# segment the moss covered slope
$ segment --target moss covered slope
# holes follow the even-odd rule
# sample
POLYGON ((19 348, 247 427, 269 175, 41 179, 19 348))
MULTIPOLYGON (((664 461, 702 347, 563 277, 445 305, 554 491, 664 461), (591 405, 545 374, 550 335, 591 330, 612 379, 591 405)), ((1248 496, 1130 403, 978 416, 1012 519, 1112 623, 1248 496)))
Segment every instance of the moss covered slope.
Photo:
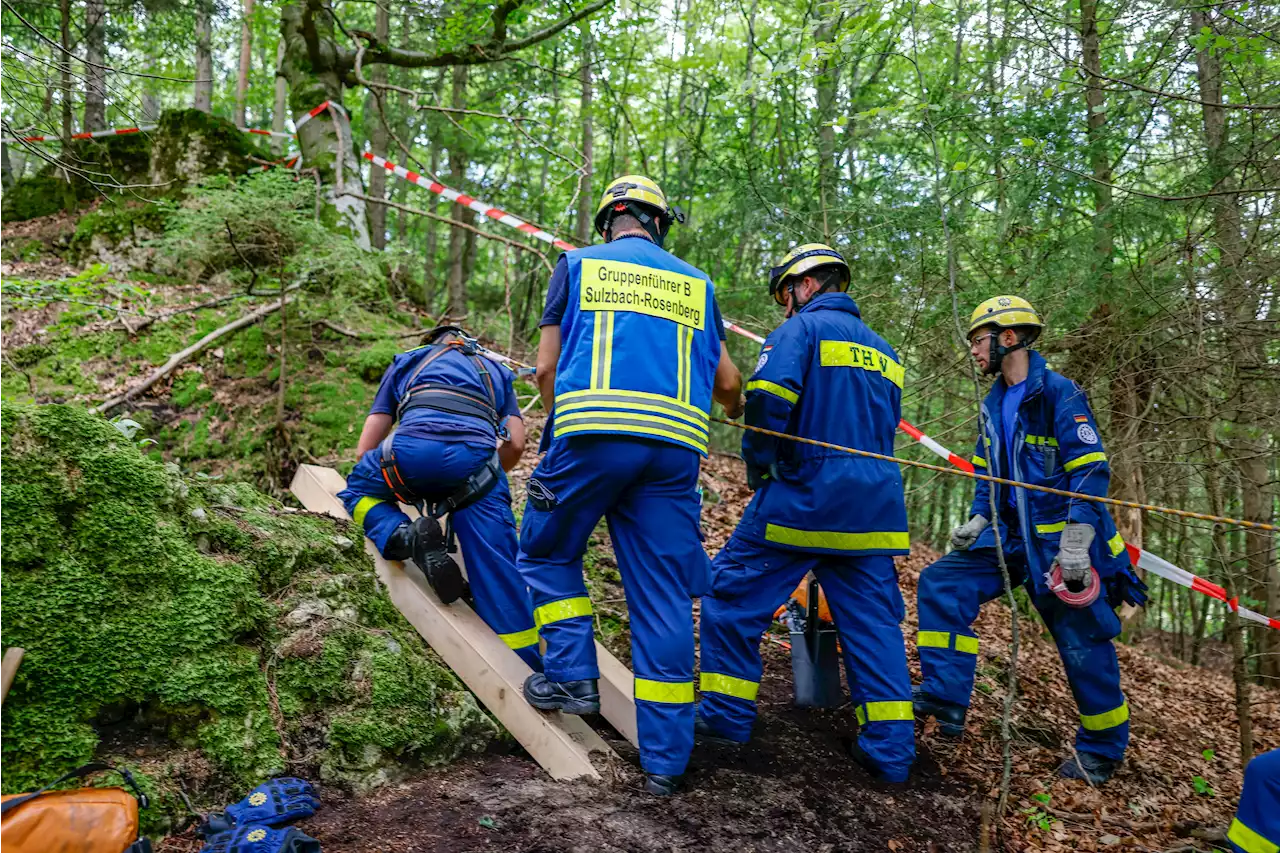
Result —
MULTIPOLYGON (((436 763, 482 747, 498 732, 496 727, 375 587, 371 564, 342 522, 285 509, 248 486, 185 478, 175 466, 149 459, 111 423, 75 406, 6 404, 0 414, 3 455, 3 646, 24 646, 27 656, 4 707, 3 786, 6 792, 28 789, 108 750, 99 741, 105 727, 123 728, 199 760, 208 790, 248 785, 285 769, 362 789, 394 777, 402 764, 436 763)), ((163 791, 167 772, 191 782, 191 768, 169 764, 154 782, 163 791)))

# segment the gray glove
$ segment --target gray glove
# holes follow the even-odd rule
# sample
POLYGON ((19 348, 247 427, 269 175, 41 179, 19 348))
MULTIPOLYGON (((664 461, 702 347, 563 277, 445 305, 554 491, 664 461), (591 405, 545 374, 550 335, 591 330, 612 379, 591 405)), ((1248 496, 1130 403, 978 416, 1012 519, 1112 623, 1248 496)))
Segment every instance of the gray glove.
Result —
POLYGON ((1091 564, 1089 549, 1095 537, 1094 527, 1083 523, 1070 523, 1065 526, 1060 538, 1060 551, 1055 559, 1061 570, 1063 582, 1069 584, 1077 584, 1087 588, 1092 579, 1091 564))
POLYGON ((950 535, 950 541, 955 550, 966 550, 974 544, 988 525, 988 519, 981 515, 974 515, 965 524, 953 529, 950 535))

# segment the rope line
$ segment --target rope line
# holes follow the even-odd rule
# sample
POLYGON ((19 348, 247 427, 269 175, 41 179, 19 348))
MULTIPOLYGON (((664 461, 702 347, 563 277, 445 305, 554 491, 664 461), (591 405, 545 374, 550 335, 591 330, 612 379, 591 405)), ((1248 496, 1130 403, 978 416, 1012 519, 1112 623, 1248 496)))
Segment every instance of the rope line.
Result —
POLYGON ((1174 516, 1273 532, 1280 528, 1275 525, 1201 513, 1092 495, 996 477, 897 457, 792 435, 776 431, 713 417, 713 421, 743 430, 856 455, 923 469, 1037 491, 1069 498, 1159 513, 1174 516))

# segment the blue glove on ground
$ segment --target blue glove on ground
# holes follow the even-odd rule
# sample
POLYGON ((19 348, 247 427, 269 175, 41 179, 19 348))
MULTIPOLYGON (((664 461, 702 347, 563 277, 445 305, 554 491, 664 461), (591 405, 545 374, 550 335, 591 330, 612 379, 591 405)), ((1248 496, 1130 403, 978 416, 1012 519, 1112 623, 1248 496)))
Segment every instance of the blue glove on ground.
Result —
POLYGON ((224 814, 212 813, 198 831, 207 838, 238 827, 254 825, 276 826, 313 815, 320 804, 310 783, 296 777, 281 777, 264 783, 251 791, 244 799, 228 807, 224 814))
POLYGON ((1106 579, 1107 603, 1113 608, 1117 607, 1124 603, 1137 607, 1145 606, 1148 599, 1147 593, 1148 587, 1130 568, 1126 568, 1106 579))
POLYGON ((200 853, 322 853, 319 842, 295 828, 278 829, 264 826, 248 825, 214 835, 207 839, 205 846, 201 848, 200 853))

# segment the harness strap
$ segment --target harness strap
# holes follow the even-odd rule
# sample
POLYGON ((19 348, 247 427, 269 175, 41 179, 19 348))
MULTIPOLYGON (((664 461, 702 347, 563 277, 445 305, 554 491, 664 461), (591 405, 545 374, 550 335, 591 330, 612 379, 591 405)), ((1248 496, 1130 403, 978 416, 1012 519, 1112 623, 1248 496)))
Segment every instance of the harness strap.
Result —
POLYGON ((95 762, 83 765, 67 773, 36 791, 26 795, 5 801, 0 807, 0 815, 6 814, 21 805, 35 798, 66 781, 101 771, 113 771, 119 773, 133 791, 138 800, 140 808, 146 808, 149 804, 149 799, 139 786, 133 776, 127 769, 119 768, 105 763, 95 762))

